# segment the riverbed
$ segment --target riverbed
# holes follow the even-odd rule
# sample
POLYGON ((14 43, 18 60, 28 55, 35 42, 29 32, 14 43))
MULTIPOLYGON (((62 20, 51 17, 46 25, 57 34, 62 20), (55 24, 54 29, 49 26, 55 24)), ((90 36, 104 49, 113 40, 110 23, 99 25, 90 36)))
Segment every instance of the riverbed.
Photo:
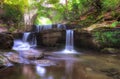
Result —
POLYGON ((50 60, 51 63, 53 63, 53 64, 49 64, 45 65, 45 64, 42 65, 38 63, 39 64, 17 64, 9 67, 5 67, 1 69, 0 70, 0 79, 120 79, 120 64, 119 59, 120 61, 120 55, 112 54, 100 54, 99 52, 91 51, 81 51, 74 54, 65 54, 55 51, 44 51, 45 53, 44 60, 50 60))

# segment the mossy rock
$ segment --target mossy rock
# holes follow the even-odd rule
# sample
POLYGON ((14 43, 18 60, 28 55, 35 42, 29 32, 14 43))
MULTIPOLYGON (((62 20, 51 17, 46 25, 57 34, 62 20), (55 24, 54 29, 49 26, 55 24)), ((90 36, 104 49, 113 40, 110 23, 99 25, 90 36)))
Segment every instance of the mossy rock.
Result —
POLYGON ((4 67, 5 65, 8 61, 4 56, 0 55, 0 67, 4 67))
POLYGON ((115 48, 105 48, 100 51, 103 53, 109 53, 113 54, 120 53, 120 50, 115 48))

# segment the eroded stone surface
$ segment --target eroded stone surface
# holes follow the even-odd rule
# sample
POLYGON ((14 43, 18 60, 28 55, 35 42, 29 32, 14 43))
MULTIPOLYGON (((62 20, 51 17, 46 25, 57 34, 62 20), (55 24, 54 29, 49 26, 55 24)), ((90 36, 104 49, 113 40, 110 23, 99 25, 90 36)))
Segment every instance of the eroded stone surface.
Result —
POLYGON ((20 53, 21 57, 32 60, 34 59, 38 59, 43 58, 44 55, 43 52, 37 51, 38 50, 34 50, 30 49, 32 50, 27 50, 20 53))
POLYGON ((0 67, 7 66, 11 66, 12 65, 7 58, 1 55, 0 56, 0 67))
POLYGON ((20 58, 19 54, 10 52, 9 53, 5 53, 4 55, 10 62, 15 63, 22 63, 20 58))

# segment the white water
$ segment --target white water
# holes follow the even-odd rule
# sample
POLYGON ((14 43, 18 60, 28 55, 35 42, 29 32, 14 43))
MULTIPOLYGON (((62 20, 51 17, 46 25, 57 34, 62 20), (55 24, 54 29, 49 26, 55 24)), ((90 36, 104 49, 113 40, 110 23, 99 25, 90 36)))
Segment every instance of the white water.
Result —
POLYGON ((41 25, 43 26, 37 25, 36 28, 36 32, 38 32, 46 30, 52 29, 52 25, 41 25))
POLYGON ((35 35, 32 36, 31 43, 28 42, 28 39, 31 33, 29 32, 25 32, 23 35, 23 37, 21 41, 20 39, 18 40, 19 39, 14 40, 14 44, 13 49, 16 50, 28 50, 32 47, 38 46, 37 45, 37 41, 35 35))
POLYGON ((63 24, 57 24, 57 28, 60 29, 66 29, 66 26, 63 24))
POLYGON ((36 25, 36 32, 40 32, 40 27, 42 26, 36 25))
POLYGON ((52 25, 44 25, 43 27, 43 31, 44 30, 52 29, 52 25))
POLYGON ((73 50, 73 39, 74 41, 73 36, 73 30, 66 30, 66 44, 65 49, 70 51, 73 50))
POLYGON ((13 49, 16 50, 29 50, 30 48, 30 44, 28 42, 24 42, 21 40, 14 40, 14 44, 13 49))
POLYGON ((30 43, 31 47, 36 47, 37 45, 37 40, 35 35, 32 36, 31 45, 30 43))
POLYGON ((74 50, 74 38, 73 34, 74 36, 74 31, 72 30, 66 30, 66 40, 65 51, 64 49, 63 53, 68 54, 78 53, 74 50))
POLYGON ((78 52, 74 50, 74 31, 72 30, 66 30, 66 42, 65 49, 63 51, 55 52, 53 53, 60 54, 76 54, 78 52))
POLYGON ((28 38, 30 34, 30 32, 25 32, 23 35, 23 40, 22 38, 23 42, 27 42, 28 38))

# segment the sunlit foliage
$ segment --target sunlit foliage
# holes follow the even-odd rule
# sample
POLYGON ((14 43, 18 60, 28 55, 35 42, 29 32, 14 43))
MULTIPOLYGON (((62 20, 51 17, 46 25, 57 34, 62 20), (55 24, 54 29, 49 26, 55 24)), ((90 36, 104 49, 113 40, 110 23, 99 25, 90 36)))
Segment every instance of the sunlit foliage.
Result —
MULTIPOLYGON (((80 18, 80 16, 85 15, 87 13, 91 12, 91 11, 93 8, 95 12, 96 10, 96 14, 98 14, 98 15, 102 13, 102 12, 106 12, 110 10, 114 10, 116 8, 120 6, 120 0, 61 0, 65 2, 63 3, 59 3, 62 1, 58 0, 2 0, 3 7, 6 12, 6 14, 4 14, 4 18, 5 17, 12 19, 13 21, 18 23, 23 20, 23 18, 24 14, 34 9, 37 9, 37 14, 35 15, 38 15, 42 17, 46 17, 50 19, 52 22, 53 23, 57 23, 65 21, 70 21, 68 22, 79 20, 80 18)), ((92 17, 91 15, 90 17, 92 17)))
POLYGON ((120 0, 102 0, 102 3, 103 9, 108 10, 110 9, 113 10, 117 7, 120 6, 120 0))

